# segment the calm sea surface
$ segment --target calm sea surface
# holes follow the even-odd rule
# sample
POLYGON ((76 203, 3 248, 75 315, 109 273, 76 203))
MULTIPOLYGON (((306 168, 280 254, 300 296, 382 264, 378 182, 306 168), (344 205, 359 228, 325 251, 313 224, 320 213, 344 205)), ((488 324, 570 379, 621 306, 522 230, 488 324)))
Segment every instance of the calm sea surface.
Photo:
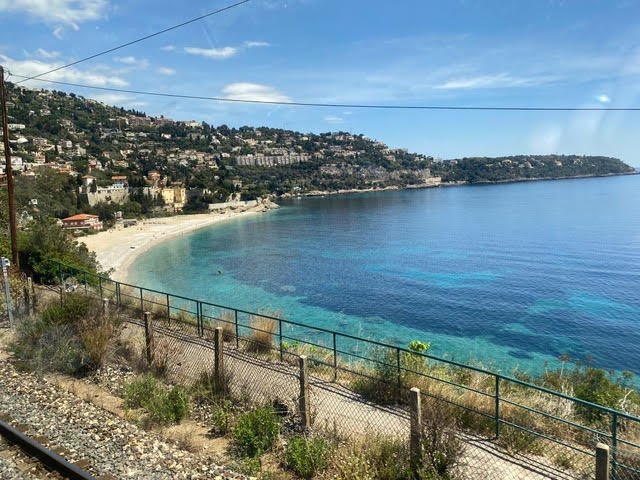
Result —
POLYGON ((371 193, 287 201, 278 210, 206 229, 164 243, 140 257, 132 267, 131 281, 137 284, 239 308, 280 310, 287 318, 404 346, 413 338, 431 342, 435 354, 466 361, 479 361, 487 366, 504 371, 515 367, 536 373, 563 353, 583 359, 590 355, 597 366, 640 373, 640 176, 617 177, 371 193))

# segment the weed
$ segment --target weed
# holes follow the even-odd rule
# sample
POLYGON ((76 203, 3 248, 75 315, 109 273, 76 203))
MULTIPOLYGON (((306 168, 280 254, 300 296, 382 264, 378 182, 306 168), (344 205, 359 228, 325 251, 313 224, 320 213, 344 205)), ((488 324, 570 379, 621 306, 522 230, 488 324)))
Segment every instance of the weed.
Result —
POLYGON ((305 436, 296 436, 289 439, 286 449, 285 455, 287 468, 289 468, 302 478, 309 479, 313 477, 318 473, 324 471, 327 466, 327 460, 330 448, 326 440, 321 437, 315 437, 309 438, 305 436))
POLYGON ((180 386, 174 386, 170 390, 149 373, 138 377, 125 385, 124 390, 125 403, 128 407, 139 408, 143 408, 147 411, 150 422, 163 424, 172 423, 178 423, 187 416, 190 398, 185 388, 180 386))
POLYGON ((250 457, 256 457, 271 449, 280 432, 281 420, 271 406, 265 406, 246 413, 240 416, 237 421, 232 433, 233 437, 233 444, 236 450, 240 455, 250 457))
POLYGON ((215 437, 227 435, 231 430, 231 426, 233 418, 233 406, 230 400, 224 400, 213 404, 211 410, 211 422, 212 426, 209 432, 209 434, 215 437))

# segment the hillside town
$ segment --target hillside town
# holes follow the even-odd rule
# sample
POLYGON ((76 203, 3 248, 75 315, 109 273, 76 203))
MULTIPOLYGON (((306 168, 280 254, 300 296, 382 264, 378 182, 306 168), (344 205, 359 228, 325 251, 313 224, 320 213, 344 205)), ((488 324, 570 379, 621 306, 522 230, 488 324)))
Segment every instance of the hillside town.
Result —
MULTIPOLYGON (((572 176, 628 173, 629 167, 619 160, 606 157, 560 156, 518 156, 499 158, 468 158, 445 161, 399 148, 391 148, 382 142, 349 132, 306 133, 263 127, 215 127, 196 120, 177 120, 109 106, 97 101, 61 91, 35 90, 9 84, 8 98, 11 163, 17 182, 22 219, 28 221, 36 215, 67 219, 79 214, 97 215, 101 225, 108 226, 125 218, 216 211, 238 202, 299 195, 392 188, 429 187, 451 184, 572 176)), ((0 183, 6 175, 3 164, 0 168, 0 183)), ((90 231, 99 223, 91 223, 90 231)))

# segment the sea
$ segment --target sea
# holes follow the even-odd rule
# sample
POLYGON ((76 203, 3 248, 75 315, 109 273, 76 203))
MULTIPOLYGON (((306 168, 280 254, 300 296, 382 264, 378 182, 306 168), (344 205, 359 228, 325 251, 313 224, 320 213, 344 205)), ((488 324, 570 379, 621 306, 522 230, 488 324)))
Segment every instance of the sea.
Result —
POLYGON ((135 284, 250 311, 276 311, 288 319, 403 347, 414 339, 430 343, 432 354, 508 373, 516 370, 537 374, 557 364, 561 355, 616 372, 631 371, 640 374, 640 175, 404 190, 300 198, 281 201, 279 209, 209 227, 160 244, 139 257, 131 267, 129 281, 135 284))

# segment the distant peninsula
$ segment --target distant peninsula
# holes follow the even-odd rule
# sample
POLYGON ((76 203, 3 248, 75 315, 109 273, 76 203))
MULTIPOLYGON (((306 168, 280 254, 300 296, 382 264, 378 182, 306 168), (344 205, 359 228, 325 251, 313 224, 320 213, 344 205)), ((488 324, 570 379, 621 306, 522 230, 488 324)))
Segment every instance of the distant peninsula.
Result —
MULTIPOLYGON (((212 126, 196 120, 176 121, 162 116, 154 117, 138 111, 114 107, 70 93, 28 89, 9 84, 9 106, 12 165, 18 188, 18 204, 27 216, 38 215, 62 218, 82 212, 96 214, 105 222, 112 220, 117 210, 126 218, 160 214, 207 212, 216 204, 270 197, 421 187, 577 177, 633 174, 635 170, 617 158, 600 156, 558 155, 520 155, 493 158, 479 157, 444 160, 398 148, 391 148, 382 142, 349 132, 305 133, 266 127, 244 127, 212 126)), ((3 166, 0 170, 0 181, 5 174, 3 166)))

